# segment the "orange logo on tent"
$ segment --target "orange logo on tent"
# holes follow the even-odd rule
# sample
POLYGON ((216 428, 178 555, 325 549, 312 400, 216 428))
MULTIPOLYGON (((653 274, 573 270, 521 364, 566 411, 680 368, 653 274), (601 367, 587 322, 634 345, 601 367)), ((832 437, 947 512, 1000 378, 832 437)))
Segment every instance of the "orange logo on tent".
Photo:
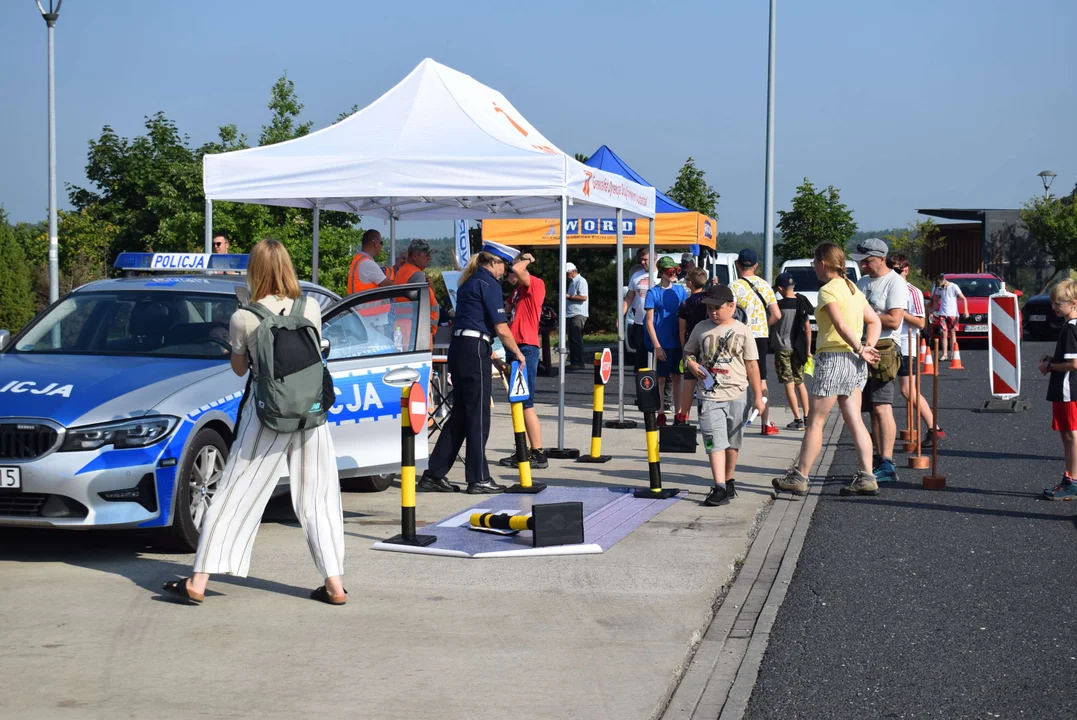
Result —
POLYGON ((584 171, 586 178, 583 185, 583 194, 586 196, 590 196, 591 190, 591 180, 594 174, 588 171, 584 171))
POLYGON ((493 101, 493 105, 495 109, 495 113, 501 113, 512 125, 518 132, 525 137, 528 137, 528 132, 523 128, 510 116, 493 101))

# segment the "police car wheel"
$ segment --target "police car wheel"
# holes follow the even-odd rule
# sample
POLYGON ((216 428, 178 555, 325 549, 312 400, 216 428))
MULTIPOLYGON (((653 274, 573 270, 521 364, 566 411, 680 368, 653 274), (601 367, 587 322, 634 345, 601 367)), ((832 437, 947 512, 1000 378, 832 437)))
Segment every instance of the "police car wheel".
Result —
POLYGON ((191 552, 197 549, 199 534, 210 501, 217 488, 228 454, 228 446, 218 432, 206 427, 196 435, 190 447, 178 477, 174 516, 172 526, 166 529, 161 545, 183 552, 191 552))
POLYGON ((380 475, 365 476, 346 478, 341 478, 340 481, 342 490, 348 491, 369 492, 381 492, 387 489, 392 483, 394 475, 390 474, 378 474, 380 475))

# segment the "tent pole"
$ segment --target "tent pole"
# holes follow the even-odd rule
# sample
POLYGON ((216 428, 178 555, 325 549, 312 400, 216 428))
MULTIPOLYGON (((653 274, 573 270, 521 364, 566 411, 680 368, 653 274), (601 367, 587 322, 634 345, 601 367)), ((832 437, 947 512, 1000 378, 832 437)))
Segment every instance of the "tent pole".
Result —
MULTIPOLYGON (((648 288, 654 288, 657 283, 657 261, 655 247, 655 231, 656 217, 652 217, 649 222, 649 239, 648 243, 649 261, 650 266, 649 271, 649 281, 648 288)), ((650 369, 655 369, 654 353, 652 351, 649 355, 649 360, 648 364, 650 369)))
POLYGON ((619 311, 623 300, 620 290, 623 279, 623 211, 620 207, 616 209, 616 274, 617 280, 615 285, 617 294, 615 305, 618 313, 618 423, 623 425, 624 419, 624 364, 625 338, 624 315, 619 311))
POLYGON ((212 237, 213 231, 212 208, 212 200, 206 198, 205 202, 204 223, 204 250, 207 254, 212 252, 212 237))
POLYGON ((390 228, 390 242, 391 250, 387 265, 391 267, 395 266, 396 258, 396 214, 392 204, 394 199, 389 198, 390 204, 389 210, 390 216, 389 222, 390 228))
POLYGON ((320 203, 316 203, 313 212, 313 218, 312 222, 313 226, 312 261, 312 282, 318 284, 319 262, 320 219, 320 203))
POLYGON ((559 271, 560 275, 559 284, 559 331, 558 348, 559 380, 558 419, 558 435, 557 448, 547 451, 547 457, 562 459, 573 459, 579 456, 579 451, 574 449, 565 449, 564 444, 565 400, 565 361, 567 353, 566 346, 566 295, 567 289, 565 267, 567 263, 567 229, 568 199, 567 195, 562 195, 560 211, 560 258, 559 271))

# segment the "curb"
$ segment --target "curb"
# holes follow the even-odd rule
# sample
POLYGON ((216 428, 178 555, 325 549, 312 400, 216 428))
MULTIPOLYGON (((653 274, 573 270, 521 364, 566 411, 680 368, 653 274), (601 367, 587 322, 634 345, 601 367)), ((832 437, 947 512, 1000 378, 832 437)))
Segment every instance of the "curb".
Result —
MULTIPOLYGON (((660 717, 664 720, 686 719, 739 720, 745 713, 779 608, 784 600, 824 483, 819 480, 811 484, 808 496, 802 502, 782 496, 772 501, 769 513, 751 546, 741 570, 691 657, 687 668, 660 717)), ((816 477, 826 477, 834 456, 843 424, 840 413, 834 413, 824 429, 824 450, 817 464, 816 477)))

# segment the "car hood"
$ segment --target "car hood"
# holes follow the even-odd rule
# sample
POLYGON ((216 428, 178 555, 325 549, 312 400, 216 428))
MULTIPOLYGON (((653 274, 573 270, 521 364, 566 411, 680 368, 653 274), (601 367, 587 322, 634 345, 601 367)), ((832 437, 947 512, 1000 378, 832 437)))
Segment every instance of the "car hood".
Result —
POLYGON ((1027 299, 1026 306, 1029 304, 1044 304, 1049 306, 1051 303, 1050 295, 1046 294, 1038 294, 1027 299))
POLYGON ((88 424, 149 414, 167 397, 197 382, 230 370, 228 363, 216 360, 110 356, 40 355, 4 352, 0 357, 0 416, 47 418, 66 426, 88 424))

